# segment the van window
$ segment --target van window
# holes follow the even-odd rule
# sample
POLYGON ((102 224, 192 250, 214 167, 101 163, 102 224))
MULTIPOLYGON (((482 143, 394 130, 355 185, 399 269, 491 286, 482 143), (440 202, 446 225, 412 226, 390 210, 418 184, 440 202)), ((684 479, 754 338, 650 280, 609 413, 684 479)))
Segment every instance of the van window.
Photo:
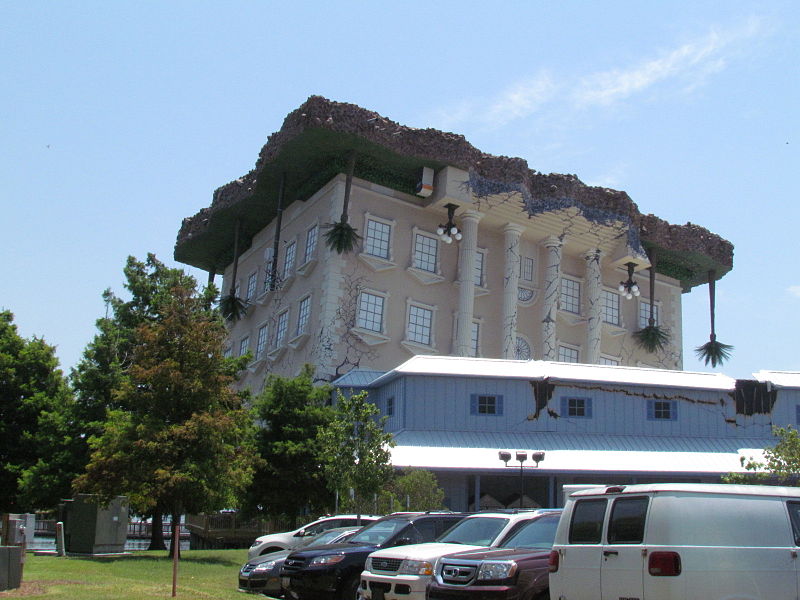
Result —
POLYGON ((789 513, 792 526, 794 541, 796 546, 800 546, 800 502, 787 502, 787 506, 789 510, 789 513))
POLYGON ((608 544, 637 544, 643 542, 646 515, 649 501, 648 497, 636 497, 632 498, 620 498, 613 502, 608 530, 608 544))
POLYGON ((607 501, 606 499, 595 499, 591 500, 580 500, 576 501, 572 512, 569 534, 569 542, 579 544, 599 544, 601 540, 602 527, 607 501))

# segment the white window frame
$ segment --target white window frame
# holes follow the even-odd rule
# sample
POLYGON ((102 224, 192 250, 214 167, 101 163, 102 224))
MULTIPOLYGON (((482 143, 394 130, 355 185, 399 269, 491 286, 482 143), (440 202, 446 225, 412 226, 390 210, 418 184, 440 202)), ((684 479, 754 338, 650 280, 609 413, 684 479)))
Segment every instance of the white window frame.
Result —
POLYGON ((246 354, 249 350, 249 344, 250 338, 249 334, 242 337, 239 342, 238 356, 242 356, 246 354))
POLYGON ((306 230, 305 239, 305 244, 303 256, 303 266, 315 258, 316 253, 319 242, 319 224, 315 224, 306 230), (311 249, 308 248, 311 241, 311 249))
POLYGON ((297 337, 308 332, 308 327, 311 315, 311 295, 309 294, 300 299, 298 302, 298 314, 295 333, 295 337, 297 337))
POLYGON ((470 337, 470 356, 478 358, 480 356, 481 326, 482 324, 480 319, 474 319, 471 324, 470 337))
MULTIPOLYGON (((435 341, 436 307, 408 299, 407 306, 405 324, 405 342, 412 344, 431 348, 435 347, 435 341), (419 317, 428 318, 429 322, 427 325, 427 336, 419 336, 416 333, 412 333, 412 317, 415 313, 419 317), (417 339, 418 337, 422 337, 423 339, 417 339), (427 337, 427 342, 423 338, 427 337)), ((423 327, 425 325, 415 324, 423 327)))
POLYGON ((269 339, 269 323, 264 323, 257 329, 257 338, 255 360, 259 360, 265 357, 268 349, 269 339))
POLYGON ((580 348, 576 346, 570 344, 564 343, 559 343, 557 353, 557 361, 560 362, 571 363, 576 364, 580 362, 580 348), (572 353, 575 352, 575 360, 563 360, 562 356, 568 353, 572 353))
POLYGON ((394 220, 379 217, 365 211, 362 231, 363 237, 361 246, 362 250, 358 255, 359 259, 365 263, 372 269, 377 272, 395 268, 397 266, 394 260, 395 222, 394 220), (389 228, 389 235, 387 251, 387 257, 376 254, 372 254, 368 252, 369 241, 370 239, 368 235, 370 221, 389 228))
MULTIPOLYGON (((358 329, 375 333, 385 334, 386 320, 386 315, 387 295, 373 290, 364 289, 359 292, 357 302, 355 327, 358 329), (380 299, 380 321, 379 328, 364 326, 369 321, 366 319, 362 320, 362 309, 365 296, 368 296, 380 299)), ((369 319, 370 324, 375 319, 369 319)), ((374 314, 371 310, 368 314, 374 314)))
POLYGON ((256 294, 257 284, 258 271, 254 271, 248 276, 248 280, 245 300, 249 301, 253 300, 256 294))
MULTIPOLYGON (((431 274, 439 274, 440 257, 439 240, 435 235, 419 230, 415 228, 412 232, 412 267, 420 271, 431 274), (432 268, 426 268, 420 265, 418 250, 418 241, 421 239, 433 245, 433 259, 432 268)), ((430 256, 429 252, 423 254, 423 256, 430 256)))
POLYGON ((602 321, 607 324, 618 327, 622 327, 622 298, 618 291, 605 288, 601 290, 601 309, 602 321), (617 318, 616 322, 607 319, 608 313, 608 305, 607 298, 614 297, 616 298, 616 314, 617 318))
POLYGON ((289 309, 287 308, 279 313, 276 318, 275 336, 274 345, 275 348, 282 348, 286 343, 288 333, 289 313, 289 309))
MULTIPOLYGON (((387 261, 392 261, 393 252, 392 245, 394 234, 394 222, 367 214, 365 217, 363 252, 369 256, 387 261), (370 226, 372 223, 386 229, 383 231, 388 231, 388 238, 385 242, 385 255, 373 252, 375 244, 370 240, 377 239, 370 236, 370 226)), ((382 247, 385 240, 379 240, 378 242, 382 247)))
POLYGON ((519 281, 531 284, 534 282, 536 274, 535 269, 535 260, 533 257, 520 254, 520 266, 519 281), (526 269, 526 265, 530 265, 529 269, 526 269), (529 274, 529 277, 525 276, 529 274))
POLYGON ((487 250, 482 248, 477 248, 476 251, 475 268, 473 272, 473 281, 476 287, 484 289, 487 287, 486 282, 486 272, 487 250), (478 258, 480 255, 480 261, 478 258))
POLYGON ((282 278, 285 282, 294 274, 294 270, 297 257, 297 244, 296 240, 292 240, 286 243, 284 251, 284 258, 282 270, 282 278))
MULTIPOLYGON (((574 315, 582 315, 583 283, 581 279, 573 276, 562 274, 559 283, 559 293, 558 300, 559 310, 574 315), (578 290, 577 305, 577 311, 575 311, 565 307, 565 296, 564 289, 565 287, 564 282, 569 282, 570 285, 576 285, 578 290)), ((566 297, 569 298, 575 298, 571 294, 566 297)))
POLYGON ((605 366, 621 366, 621 361, 620 357, 611 356, 609 355, 601 354, 598 364, 605 366))

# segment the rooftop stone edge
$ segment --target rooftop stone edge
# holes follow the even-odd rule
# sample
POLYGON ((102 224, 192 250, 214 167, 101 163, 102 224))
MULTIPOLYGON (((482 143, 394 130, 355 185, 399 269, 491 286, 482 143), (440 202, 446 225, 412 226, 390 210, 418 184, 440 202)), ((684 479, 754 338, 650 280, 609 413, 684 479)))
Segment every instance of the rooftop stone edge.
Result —
MULTIPOLYGON (((285 145, 307 131, 320 129, 348 136, 355 136, 395 154, 457 167, 511 187, 524 186, 535 199, 569 198, 585 206, 628 216, 645 247, 656 247, 673 256, 686 255, 693 256, 709 270, 715 269, 718 280, 733 267, 733 244, 703 227, 692 223, 673 225, 652 214, 642 215, 626 192, 602 187, 587 186, 574 175, 553 173, 546 175, 529 168, 527 162, 521 158, 491 155, 478 150, 461 135, 429 128, 419 129, 401 125, 374 112, 349 103, 335 102, 320 96, 311 96, 305 103, 287 115, 280 130, 270 136, 260 152, 255 168, 242 177, 220 187, 213 193, 212 205, 183 220, 175 246, 175 259, 184 262, 190 259, 185 248, 191 238, 201 236, 210 230, 212 216, 233 207, 254 196, 259 177, 266 166, 276 161, 285 145)), ((683 282, 685 290, 706 282, 704 274, 683 282)), ((206 267, 188 262, 200 268, 206 267)))

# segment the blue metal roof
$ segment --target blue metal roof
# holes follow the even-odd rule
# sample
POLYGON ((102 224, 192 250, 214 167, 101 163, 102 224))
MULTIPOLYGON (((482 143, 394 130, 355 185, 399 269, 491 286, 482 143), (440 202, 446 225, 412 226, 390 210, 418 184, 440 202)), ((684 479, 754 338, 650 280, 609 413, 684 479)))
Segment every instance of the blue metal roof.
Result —
POLYGON ((333 381, 332 385, 336 387, 349 388, 349 387, 360 388, 370 387, 370 384, 386 373, 382 371, 363 369, 354 369, 333 381))

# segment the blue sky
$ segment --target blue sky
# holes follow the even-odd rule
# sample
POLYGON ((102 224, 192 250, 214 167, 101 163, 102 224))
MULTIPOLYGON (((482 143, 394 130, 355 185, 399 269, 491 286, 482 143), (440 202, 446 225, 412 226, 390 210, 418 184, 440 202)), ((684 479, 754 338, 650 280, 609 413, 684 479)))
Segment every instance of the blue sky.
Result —
MULTIPOLYGON (((485 152, 525 158, 538 172, 575 173, 583 182, 626 190, 643 213, 653 213, 675 224, 695 222, 734 242, 734 270, 717 284, 717 333, 720 341, 735 345, 733 359, 718 371, 744 378, 761 369, 800 370, 797 348, 800 283, 797 254, 800 216, 800 7, 795 1, 579 2, 202 2, 53 2, 0 0, 0 207, 0 263, 3 267, 0 307, 14 311, 21 334, 42 336, 54 346, 65 370, 76 364, 104 309, 100 293, 108 287, 122 293, 122 268, 128 254, 143 258, 149 250, 169 264, 181 219, 210 204, 213 189, 250 171, 267 136, 280 128, 284 116, 313 94, 360 105, 406 125, 455 131, 485 152)), ((693 348, 707 341, 709 330, 707 285, 684 295, 684 367, 688 370, 711 370, 695 359, 693 348)))

